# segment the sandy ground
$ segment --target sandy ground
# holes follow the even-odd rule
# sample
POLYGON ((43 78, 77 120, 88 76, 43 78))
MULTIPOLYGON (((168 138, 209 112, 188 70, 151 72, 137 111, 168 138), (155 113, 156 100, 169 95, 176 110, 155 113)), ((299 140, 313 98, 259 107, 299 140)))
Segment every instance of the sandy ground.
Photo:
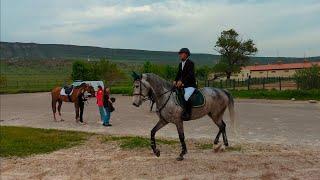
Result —
MULTIPOLYGON (((62 115, 65 122, 54 122, 51 107, 51 98, 49 93, 33 93, 30 94, 0 95, 1 112, 0 115, 0 125, 10 125, 35 127, 85 131, 108 134, 149 136, 151 130, 158 120, 158 118, 154 112, 149 112, 149 103, 144 104, 140 109, 133 106, 131 97, 126 96, 116 95, 116 110, 112 115, 111 122, 113 126, 109 128, 101 126, 98 110, 95 103, 95 99, 91 99, 88 106, 85 107, 84 119, 89 124, 82 126, 76 123, 74 117, 74 108, 72 103, 64 103, 62 107, 62 115)), ((283 143, 288 144, 298 144, 316 146, 320 146, 320 103, 313 104, 303 101, 280 101, 258 100, 236 100, 235 106, 236 112, 236 123, 239 134, 239 138, 247 142, 267 142, 279 144, 283 143)), ((219 130, 208 116, 201 119, 184 123, 185 129, 185 135, 187 139, 191 138, 196 139, 203 138, 212 139, 219 130)), ((174 138, 178 137, 175 125, 169 124, 158 132, 156 136, 174 138)), ((225 118, 227 125, 227 133, 230 139, 234 141, 234 136, 230 130, 228 113, 227 112, 225 118)))
MULTIPOLYGON (((48 154, 37 155, 25 158, 2 158, 0 166, 1 172, 1 179, 131 179, 224 179, 319 179, 320 175, 320 153, 319 149, 320 143, 320 105, 303 102, 255 100, 236 100, 238 139, 228 130, 231 147, 240 143, 244 150, 240 151, 214 153, 212 150, 205 150, 197 148, 195 144, 203 141, 210 142, 219 129, 206 117, 199 120, 185 123, 185 134, 188 141, 189 152, 184 162, 177 162, 175 158, 179 151, 179 145, 169 146, 160 146, 161 152, 161 158, 155 158, 150 149, 132 150, 121 150, 116 143, 101 143, 98 136, 93 137, 83 145, 58 151, 48 154)), ((151 128, 155 125, 157 118, 154 112, 148 112, 148 103, 141 108, 136 108, 131 105, 131 97, 117 95, 116 111, 112 114, 112 127, 103 127, 100 122, 97 108, 93 99, 86 108, 85 117, 88 125, 80 125, 75 122, 74 117, 73 106, 67 103, 63 105, 63 122, 53 122, 49 97, 49 93, 36 93, 32 94, 1 95, 1 104, 0 125, 25 126, 86 131, 107 134, 149 136, 151 128)), ((157 137, 172 138, 177 138, 177 133, 174 125, 169 125, 158 132, 157 137)), ((228 126, 228 115, 225 119, 228 126)))
POLYGON ((195 142, 188 142, 189 152, 183 162, 176 161, 175 158, 179 150, 177 146, 173 146, 165 145, 160 147, 162 155, 159 158, 155 157, 149 149, 131 150, 121 150, 116 142, 107 143, 102 143, 99 137, 93 136, 86 144, 68 149, 61 150, 48 154, 38 155, 25 158, 9 159, 2 159, 1 172, 2 179, 319 179, 320 175, 320 151, 312 150, 300 149, 296 147, 285 146, 254 144, 241 144, 244 147, 242 151, 220 152, 216 153, 211 150, 203 150, 199 149, 195 146, 195 142))

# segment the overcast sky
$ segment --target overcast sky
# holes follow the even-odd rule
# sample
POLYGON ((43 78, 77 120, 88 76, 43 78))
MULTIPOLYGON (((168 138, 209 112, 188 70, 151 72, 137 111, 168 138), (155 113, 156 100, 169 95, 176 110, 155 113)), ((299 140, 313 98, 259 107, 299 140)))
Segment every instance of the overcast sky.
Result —
POLYGON ((244 39, 250 38, 254 40, 259 50, 258 56, 296 56, 303 57, 305 53, 309 56, 320 56, 320 0, 305 0, 301 1, 285 0, 201 0, 185 1, 181 0, 155 1, 140 0, 134 1, 90 0, 1 0, 1 41, 68 44, 98 46, 103 47, 177 51, 180 47, 189 47, 192 52, 217 54, 213 49, 216 41, 221 31, 233 28, 239 32, 244 39))

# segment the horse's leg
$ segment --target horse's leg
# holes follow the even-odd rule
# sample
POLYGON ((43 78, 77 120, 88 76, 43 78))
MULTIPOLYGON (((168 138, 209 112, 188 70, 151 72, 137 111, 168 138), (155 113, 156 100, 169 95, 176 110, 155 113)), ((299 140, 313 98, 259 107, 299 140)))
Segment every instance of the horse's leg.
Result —
POLYGON ((62 119, 61 111, 61 107, 63 102, 62 100, 58 100, 58 111, 60 118, 61 121, 65 121, 62 119))
POLYGON ((186 153, 187 155, 187 150, 185 142, 184 132, 183 123, 182 121, 181 121, 176 124, 176 125, 179 136, 179 138, 181 145, 182 150, 178 158, 176 159, 179 161, 183 160, 185 158, 183 157, 186 153))
POLYGON ((223 138, 223 141, 225 146, 228 146, 228 140, 226 134, 226 125, 222 119, 217 122, 215 120, 216 125, 219 127, 219 131, 214 141, 214 144, 218 144, 220 135, 222 134, 223 138))
POLYGON ((224 143, 225 146, 228 146, 228 141, 226 133, 226 125, 222 119, 222 125, 221 129, 224 143))
POLYGON ((151 105, 150 112, 152 111, 154 105, 154 101, 151 101, 151 105))
POLYGON ((80 121, 79 120, 79 105, 76 103, 74 103, 76 116, 75 119, 76 117, 76 122, 80 121))
POLYGON ((219 127, 219 131, 217 135, 216 136, 215 141, 214 139, 214 144, 218 144, 219 143, 219 139, 221 134, 221 131, 219 127))
POLYGON ((151 131, 151 147, 155 155, 158 157, 160 156, 160 149, 159 151, 156 147, 155 135, 157 131, 163 127, 168 124, 168 122, 161 120, 159 120, 157 124, 155 126, 151 131))
POLYGON ((52 99, 52 109, 53 113, 54 121, 56 121, 56 100, 52 99))
POLYGON ((210 113, 209 112, 209 116, 218 127, 219 129, 219 131, 216 136, 214 140, 214 144, 218 144, 219 142, 220 135, 223 133, 223 125, 222 116, 220 117, 216 117, 210 113))

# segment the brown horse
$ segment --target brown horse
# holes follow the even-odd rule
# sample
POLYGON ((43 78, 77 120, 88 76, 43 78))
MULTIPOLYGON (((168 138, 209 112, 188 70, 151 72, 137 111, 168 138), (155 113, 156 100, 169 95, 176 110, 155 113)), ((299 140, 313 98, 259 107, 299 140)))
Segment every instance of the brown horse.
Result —
POLYGON ((70 101, 68 97, 69 96, 66 96, 60 95, 60 90, 61 92, 62 87, 56 87, 51 91, 52 99, 52 109, 55 122, 56 120, 56 105, 58 102, 58 113, 60 117, 60 120, 63 121, 62 117, 61 116, 61 110, 62 102, 70 102, 74 103, 76 115, 76 121, 80 120, 79 119, 79 108, 78 97, 81 91, 83 90, 89 93, 90 93, 91 97, 93 97, 95 96, 95 92, 93 87, 85 83, 82 83, 81 85, 74 87, 72 95, 70 97, 70 101))

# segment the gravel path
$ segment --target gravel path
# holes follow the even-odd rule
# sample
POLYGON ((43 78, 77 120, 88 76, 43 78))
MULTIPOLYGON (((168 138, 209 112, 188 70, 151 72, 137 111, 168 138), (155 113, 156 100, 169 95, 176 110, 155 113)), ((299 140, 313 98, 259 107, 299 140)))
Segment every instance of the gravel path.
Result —
MULTIPOLYGON (((51 109, 51 101, 49 93, 34 93, 28 94, 0 95, 1 101, 0 125, 26 126, 42 128, 49 128, 84 131, 109 134, 126 135, 134 135, 149 136, 151 128, 156 124, 158 118, 154 112, 149 112, 149 103, 144 104, 141 108, 137 108, 131 105, 131 97, 118 95, 114 95, 117 99, 116 105, 116 110, 112 115, 111 121, 113 126, 108 128, 101 126, 97 107, 94 99, 89 100, 89 105, 85 107, 85 113, 84 118, 88 125, 80 125, 75 122, 73 104, 69 103, 64 103, 62 107, 64 122, 54 122, 51 109)), ((308 102, 300 101, 279 101, 257 100, 236 100, 236 105, 237 117, 236 121, 240 139, 247 142, 267 142, 279 144, 296 144, 303 145, 320 146, 320 103, 312 104, 308 102)), ((218 130, 209 117, 205 117, 195 121, 185 122, 185 135, 187 139, 198 139, 202 138, 211 139, 215 136, 218 130)), ((174 125, 170 124, 158 132, 157 136, 177 138, 177 133, 174 125)), ((234 140, 234 136, 228 128, 229 139, 234 140)), ((228 127, 228 116, 225 117, 228 127)))
MULTIPOLYGON (((318 179, 320 175, 320 108, 319 104, 311 104, 304 102, 253 100, 236 100, 238 130, 241 138, 235 141, 233 134, 228 132, 232 147, 241 146, 241 150, 236 150, 216 153, 210 149, 200 149, 197 144, 211 142, 218 129, 207 116, 197 121, 186 122, 185 127, 188 151, 184 161, 178 163, 175 159, 180 150, 178 145, 160 145, 161 154, 159 158, 155 157, 149 149, 122 150, 116 142, 105 143, 101 141, 101 135, 93 135, 85 144, 47 154, 36 155, 24 158, 0 158, 0 179, 7 179, 139 179, 285 179, 318 179)), ((112 115, 112 127, 103 127, 100 122, 97 108, 93 98, 85 111, 85 119, 88 125, 80 125, 75 122, 72 104, 64 103, 63 108, 63 122, 53 122, 49 93, 34 93, 31 94, 1 95, 1 111, 0 115, 1 125, 25 126, 44 128, 49 128, 95 132, 101 134, 132 135, 149 136, 149 131, 157 121, 157 117, 154 112, 148 112, 148 103, 141 108, 132 107, 130 97, 117 95, 116 111, 112 115)), ((157 136, 169 138, 177 138, 177 133, 174 125, 169 125, 158 132, 157 136)))

